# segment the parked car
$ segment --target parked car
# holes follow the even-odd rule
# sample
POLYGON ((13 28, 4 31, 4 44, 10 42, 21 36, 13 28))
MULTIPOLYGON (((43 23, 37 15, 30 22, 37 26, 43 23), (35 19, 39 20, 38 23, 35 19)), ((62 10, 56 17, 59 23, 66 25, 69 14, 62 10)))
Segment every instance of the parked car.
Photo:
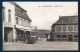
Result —
POLYGON ((37 39, 37 36, 30 36, 28 40, 28 44, 29 43, 33 44, 36 43, 37 39))

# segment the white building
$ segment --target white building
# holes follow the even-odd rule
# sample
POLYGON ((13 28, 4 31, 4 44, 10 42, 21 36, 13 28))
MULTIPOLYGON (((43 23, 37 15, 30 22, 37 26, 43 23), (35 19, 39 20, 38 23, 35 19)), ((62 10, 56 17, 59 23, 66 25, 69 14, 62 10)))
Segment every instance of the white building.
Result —
POLYGON ((27 14, 26 12, 28 12, 22 8, 17 4, 12 2, 3 2, 2 5, 2 11, 3 9, 2 13, 3 27, 3 40, 6 42, 10 42, 19 41, 23 41, 24 39, 25 36, 27 39, 27 37, 30 33, 31 21, 31 20, 27 14))
POLYGON ((78 16, 60 16, 59 20, 55 23, 52 25, 51 33, 50 38, 51 40, 56 41, 78 41, 78 16))

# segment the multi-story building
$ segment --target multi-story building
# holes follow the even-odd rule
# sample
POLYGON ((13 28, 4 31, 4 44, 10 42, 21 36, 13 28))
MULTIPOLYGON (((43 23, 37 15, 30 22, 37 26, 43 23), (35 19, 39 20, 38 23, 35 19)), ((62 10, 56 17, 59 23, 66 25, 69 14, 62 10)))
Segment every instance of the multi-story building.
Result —
POLYGON ((78 41, 78 16, 60 16, 58 21, 52 25, 51 35, 50 36, 50 40, 57 41, 78 41))
POLYGON ((3 40, 6 42, 12 42, 17 40, 18 41, 23 41, 25 37, 27 38, 30 34, 31 20, 27 14, 27 11, 22 8, 17 4, 12 2, 3 2, 2 11, 3 9, 2 13, 3 25, 3 40))

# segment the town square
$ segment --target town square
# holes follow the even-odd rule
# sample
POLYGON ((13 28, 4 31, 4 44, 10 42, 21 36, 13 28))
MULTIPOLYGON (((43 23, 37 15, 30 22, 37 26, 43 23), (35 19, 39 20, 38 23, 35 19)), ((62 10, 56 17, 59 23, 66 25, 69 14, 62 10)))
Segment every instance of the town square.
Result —
POLYGON ((74 50, 72 51, 77 51, 78 49, 78 45, 77 47, 78 43, 79 42, 51 42, 45 41, 47 42, 41 41, 36 42, 38 43, 33 44, 29 44, 20 42, 10 43, 4 43, 3 46, 3 50, 6 51, 68 51, 66 50, 71 51, 74 50), (73 46, 72 47, 72 45, 73 45, 73 46))
POLYGON ((3 39, 3 51, 47 51, 45 50, 50 51, 59 51, 61 50, 66 51, 66 50, 70 51, 72 50, 77 51, 78 49, 78 2, 8 2, 4 1, 6 2, 2 2, 2 24, 3 28, 2 32, 4 33, 2 33, 3 39))

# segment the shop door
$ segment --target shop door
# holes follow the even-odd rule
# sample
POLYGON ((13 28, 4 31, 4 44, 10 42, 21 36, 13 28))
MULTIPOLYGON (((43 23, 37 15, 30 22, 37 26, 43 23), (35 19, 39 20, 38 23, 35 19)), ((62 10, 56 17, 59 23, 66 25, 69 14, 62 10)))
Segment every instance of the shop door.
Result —
POLYGON ((7 34, 3 34, 5 35, 4 38, 5 42, 8 42, 8 35, 7 34))
POLYGON ((73 39, 72 40, 72 35, 68 35, 68 41, 72 41, 73 39))

